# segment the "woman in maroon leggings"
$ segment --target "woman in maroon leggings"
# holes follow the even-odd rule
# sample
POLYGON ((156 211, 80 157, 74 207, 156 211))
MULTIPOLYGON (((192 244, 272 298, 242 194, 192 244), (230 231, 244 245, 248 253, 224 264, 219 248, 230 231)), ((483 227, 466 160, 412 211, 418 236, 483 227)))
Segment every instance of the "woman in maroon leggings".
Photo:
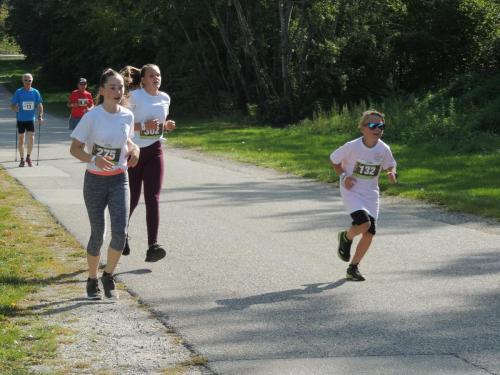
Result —
MULTIPOLYGON (((128 100, 128 106, 134 114, 134 122, 135 134, 134 141, 140 148, 140 156, 138 164, 133 168, 128 169, 131 198, 130 205, 130 217, 137 206, 141 193, 142 187, 144 187, 144 196, 146 208, 146 219, 148 239, 148 247, 145 262, 155 262, 165 257, 166 251, 158 242, 159 218, 159 200, 164 171, 164 165, 162 143, 164 132, 175 130, 175 122, 167 119, 170 103, 169 95, 159 90, 161 83, 161 76, 160 69, 155 64, 147 64, 140 69, 141 88, 131 91, 128 100)), ((130 254, 130 247, 127 239, 123 253, 124 256, 130 254)))

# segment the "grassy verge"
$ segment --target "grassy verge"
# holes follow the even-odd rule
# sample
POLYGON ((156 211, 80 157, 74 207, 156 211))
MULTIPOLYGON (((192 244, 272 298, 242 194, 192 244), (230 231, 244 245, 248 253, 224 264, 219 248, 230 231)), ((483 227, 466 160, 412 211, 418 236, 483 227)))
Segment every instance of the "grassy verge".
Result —
MULTIPOLYGON (((25 305, 26 299, 41 287, 56 281, 56 275, 61 275, 73 271, 72 266, 64 265, 54 257, 55 248, 69 247, 79 249, 77 242, 59 226, 54 223, 41 205, 34 201, 27 191, 11 178, 4 169, 0 168, 0 374, 28 374, 30 366, 38 364, 55 355, 58 337, 61 333, 58 327, 45 325, 42 318, 25 305), (45 215, 37 214, 43 210, 45 215)), ((81 247, 78 254, 83 254, 81 247)))
MULTIPOLYGON (((453 147, 453 143, 448 144, 445 140, 425 145, 407 145, 390 142, 393 152, 398 162, 399 185, 390 185, 381 177, 381 189, 387 194, 419 199, 443 205, 454 210, 500 219, 500 178, 498 174, 498 166, 500 162, 500 149, 493 147, 500 144, 500 137, 489 134, 475 139, 477 152, 457 152, 453 147)), ((337 147, 353 137, 353 133, 324 134, 315 131, 314 126, 305 124, 282 129, 278 129, 267 126, 254 126, 236 125, 231 121, 209 120, 205 121, 177 119, 178 129, 169 137, 169 144, 176 146, 196 149, 216 155, 276 169, 325 182, 337 183, 337 178, 329 164, 328 156, 337 147)))

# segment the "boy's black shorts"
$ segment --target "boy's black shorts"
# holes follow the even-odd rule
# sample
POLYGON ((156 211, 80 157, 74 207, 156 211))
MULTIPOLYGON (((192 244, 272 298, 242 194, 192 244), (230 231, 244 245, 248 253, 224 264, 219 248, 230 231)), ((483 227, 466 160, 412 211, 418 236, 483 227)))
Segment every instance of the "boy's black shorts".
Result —
POLYGON ((35 132, 34 121, 17 121, 18 133, 20 134, 24 134, 25 132, 26 131, 31 132, 35 132))
POLYGON ((359 211, 352 212, 350 215, 353 220, 352 225, 360 225, 369 222, 371 223, 370 227, 368 231, 370 233, 374 235, 376 234, 376 230, 375 219, 364 210, 357 210, 359 211))

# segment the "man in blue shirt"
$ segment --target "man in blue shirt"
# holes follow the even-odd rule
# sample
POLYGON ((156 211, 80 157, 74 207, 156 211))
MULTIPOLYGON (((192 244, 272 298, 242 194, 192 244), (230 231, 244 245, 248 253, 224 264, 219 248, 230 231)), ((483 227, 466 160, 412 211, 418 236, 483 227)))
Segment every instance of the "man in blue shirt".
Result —
POLYGON ((17 89, 12 98, 11 103, 11 109, 16 112, 16 116, 18 132, 19 133, 18 146, 20 157, 20 168, 25 166, 24 152, 25 134, 27 131, 28 147, 26 161, 29 167, 32 167, 31 153, 33 148, 35 127, 34 124, 37 111, 38 113, 37 117, 39 124, 43 124, 43 111, 42 98, 38 90, 32 88, 33 76, 29 73, 24 73, 22 79, 23 87, 17 89))

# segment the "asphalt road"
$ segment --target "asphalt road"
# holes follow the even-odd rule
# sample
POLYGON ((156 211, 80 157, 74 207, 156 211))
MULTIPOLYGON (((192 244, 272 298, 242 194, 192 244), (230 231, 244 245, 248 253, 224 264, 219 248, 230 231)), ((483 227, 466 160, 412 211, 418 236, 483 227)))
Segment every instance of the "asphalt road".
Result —
MULTIPOLYGON (((130 228, 132 255, 122 258, 118 270, 119 278, 165 321, 176 329, 193 349, 208 358, 210 369, 220 374, 500 374, 500 236, 495 225, 486 231, 481 226, 459 225, 449 215, 424 206, 420 207, 402 202, 382 202, 377 236, 361 268, 368 281, 361 283, 345 281, 346 264, 336 257, 336 233, 350 224, 335 187, 288 176, 270 170, 219 160, 189 151, 167 148, 165 182, 161 197, 161 242, 168 250, 167 259, 154 264, 145 263, 146 237, 144 204, 140 204, 132 219, 130 228)), ((0 163, 33 193, 82 244, 86 244, 89 231, 82 195, 84 165, 70 156, 67 122, 49 115, 42 129, 39 166, 19 169, 14 161, 15 124, 13 115, 8 109, 9 94, 2 88, 0 92, 0 163)))

